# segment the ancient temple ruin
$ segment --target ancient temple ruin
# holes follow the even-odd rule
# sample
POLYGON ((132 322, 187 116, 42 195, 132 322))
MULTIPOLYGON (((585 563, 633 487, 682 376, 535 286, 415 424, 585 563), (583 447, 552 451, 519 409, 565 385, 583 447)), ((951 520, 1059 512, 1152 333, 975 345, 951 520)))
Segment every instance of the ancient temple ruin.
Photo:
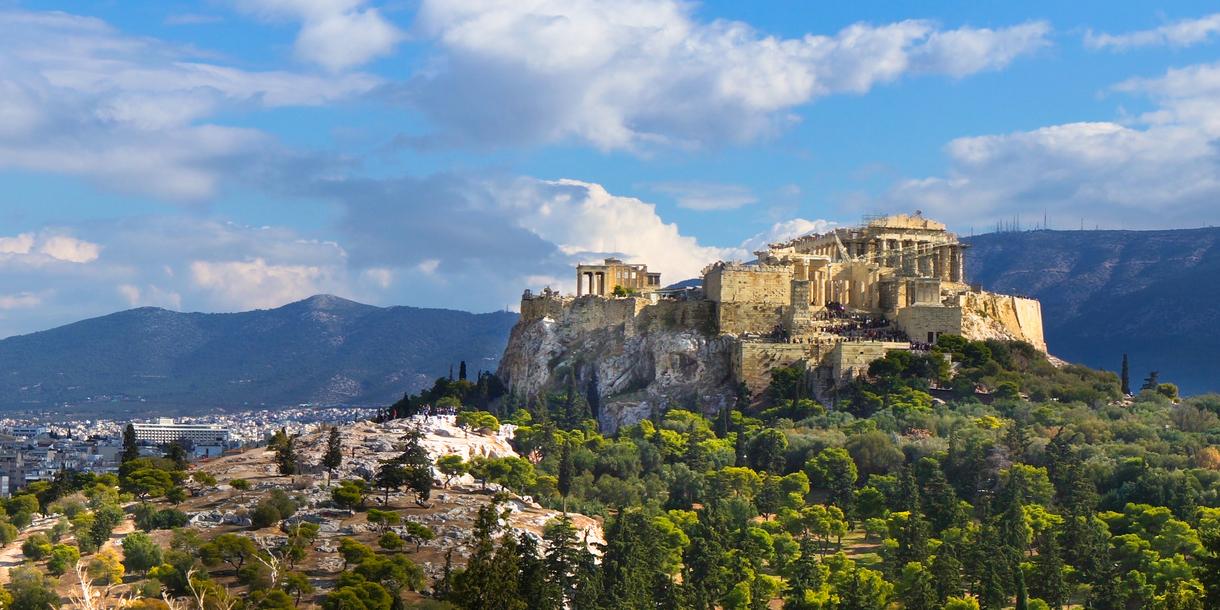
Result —
POLYGON ((649 273, 646 266, 613 259, 577 268, 577 296, 563 296, 549 289, 538 295, 526 291, 521 304, 522 323, 547 318, 558 321, 570 318, 588 331, 621 328, 626 337, 660 328, 697 330, 730 342, 732 381, 761 392, 775 366, 804 366, 813 384, 824 390, 863 373, 871 361, 894 349, 926 349, 945 333, 975 338, 1004 338, 1022 340, 1045 352, 1040 306, 1036 300, 986 292, 968 284, 964 258, 965 245, 944 225, 918 213, 866 218, 862 224, 775 243, 754 253, 757 258, 748 262, 717 261, 703 269, 701 288, 677 290, 661 289, 659 274, 649 273))

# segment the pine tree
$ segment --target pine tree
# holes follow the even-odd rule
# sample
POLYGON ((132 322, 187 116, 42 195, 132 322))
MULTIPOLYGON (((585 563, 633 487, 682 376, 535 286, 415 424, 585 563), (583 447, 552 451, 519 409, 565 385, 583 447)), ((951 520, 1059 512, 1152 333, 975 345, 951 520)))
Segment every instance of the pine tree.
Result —
POLYGON ((1141 390, 1149 390, 1156 391, 1159 385, 1159 371, 1151 371, 1144 381, 1141 387, 1141 390))
POLYGON ((1204 586, 1205 593, 1206 607, 1211 608, 1220 608, 1220 533, 1212 532, 1204 536, 1203 543, 1205 551, 1198 558, 1199 566, 1197 570, 1197 577, 1204 586))
POLYGON ((432 462, 425 447, 422 446, 423 432, 417 427, 411 427, 404 438, 407 442, 403 452, 396 460, 405 475, 402 484, 407 485, 416 495, 417 504, 427 500, 430 496, 433 480, 431 468, 432 462))
POLYGON ((133 424, 129 423, 124 429, 123 438, 123 448, 121 456, 121 463, 125 463, 139 457, 139 451, 136 434, 133 424))
POLYGON ((659 535, 649 518, 640 510, 623 510, 610 521, 606 530, 606 545, 603 560, 603 586, 607 607, 630 609, 656 608, 661 591, 674 586, 664 567, 664 559, 669 553, 662 547, 659 535))
POLYGON ((1123 395, 1131 395, 1130 382, 1130 378, 1128 354, 1124 352, 1122 359, 1121 372, 1120 376, 1121 382, 1121 391, 1123 395))
POLYGON ((548 580, 546 567, 540 554, 537 542, 530 533, 522 531, 516 543, 519 556, 519 565, 518 588, 519 594, 526 607, 532 610, 559 610, 560 606, 554 602, 556 598, 553 594, 548 580))
POLYGON ((1040 598, 1044 601, 1053 609, 1058 610, 1065 604, 1070 590, 1064 576, 1064 566, 1060 549, 1055 532, 1046 532, 1038 546, 1038 553, 1034 562, 1034 577, 1032 591, 1036 597, 1040 598))
POLYGON ((327 443, 327 447, 322 460, 323 467, 327 469, 327 486, 329 487, 330 481, 333 476, 334 471, 340 467, 342 463, 342 445, 339 431, 336 426, 331 426, 328 437, 327 443))
POLYGON ((518 578, 517 559, 514 554, 518 551, 515 537, 510 535, 503 536, 504 543, 497 549, 494 541, 499 529, 499 509, 493 502, 479 508, 473 529, 474 549, 464 570, 454 572, 452 580, 452 591, 448 598, 461 608, 495 610, 523 610, 525 607, 518 594, 518 578))
POLYGON ((1017 574, 1017 590, 1014 610, 1028 610, 1029 606, 1028 593, 1023 573, 1022 573, 1018 567, 1017 574))
POLYGON ((962 573, 963 567, 956 554, 956 548, 951 542, 944 542, 938 549, 937 554, 932 562, 931 569, 936 588, 938 602, 943 604, 949 596, 960 596, 963 590, 962 581, 962 573))
POLYGON ((544 536, 548 546, 544 559, 546 578, 549 588, 548 608, 569 608, 576 610, 591 608, 600 603, 597 592, 601 588, 594 557, 583 543, 578 540, 570 519, 562 516, 547 526, 544 536))
POLYGON ((278 470, 281 475, 291 476, 296 474, 298 463, 295 451, 295 437, 288 434, 284 428, 281 428, 273 437, 270 444, 276 453, 275 460, 278 470))

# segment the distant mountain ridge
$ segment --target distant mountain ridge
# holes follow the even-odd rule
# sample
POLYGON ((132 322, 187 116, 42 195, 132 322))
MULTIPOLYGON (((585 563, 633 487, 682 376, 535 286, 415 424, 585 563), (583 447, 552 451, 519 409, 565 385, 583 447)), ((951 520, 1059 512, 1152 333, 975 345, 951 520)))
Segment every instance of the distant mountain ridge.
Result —
POLYGON ((1176 382, 1188 393, 1220 391, 1220 228, 1142 231, 1045 231, 994 233, 968 238, 967 261, 968 279, 994 291, 1031 295, 1041 300, 1046 339, 1051 352, 1070 361, 1117 372, 1124 352, 1130 355, 1132 384, 1137 386, 1151 369, 1160 371, 1162 381, 1176 382))
POLYGON ((308 403, 339 404, 384 404, 425 386, 465 359, 472 377, 479 370, 495 370, 517 314, 509 312, 477 314, 451 310, 408 307, 376 307, 329 295, 319 295, 277 308, 234 313, 182 313, 151 307, 132 309, 47 330, 0 340, 0 408, 46 409, 60 403, 145 401, 148 405, 224 407, 308 403))

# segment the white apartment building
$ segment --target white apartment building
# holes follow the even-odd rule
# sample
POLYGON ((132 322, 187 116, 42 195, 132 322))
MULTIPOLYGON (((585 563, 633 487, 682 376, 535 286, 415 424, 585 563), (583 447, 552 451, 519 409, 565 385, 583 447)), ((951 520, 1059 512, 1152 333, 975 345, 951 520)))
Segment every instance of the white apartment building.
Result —
POLYGON ((177 423, 171 418, 159 418, 156 423, 142 423, 132 422, 137 441, 157 445, 162 445, 185 439, 196 446, 226 446, 229 439, 229 430, 218 425, 177 423))

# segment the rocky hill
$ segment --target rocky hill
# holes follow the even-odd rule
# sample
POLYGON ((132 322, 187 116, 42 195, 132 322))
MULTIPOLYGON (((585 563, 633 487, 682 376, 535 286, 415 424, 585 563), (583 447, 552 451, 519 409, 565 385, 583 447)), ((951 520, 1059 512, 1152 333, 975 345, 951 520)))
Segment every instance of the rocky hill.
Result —
POLYGON ((1220 229, 1202 229, 1145 231, 1041 231, 987 234, 970 238, 966 262, 971 282, 981 283, 986 289, 1037 297, 1042 304, 1045 337, 1052 353, 1067 360, 1110 370, 1118 370, 1124 351, 1130 355, 1132 383, 1137 384, 1149 370, 1159 370, 1162 379, 1176 382, 1188 393, 1220 390, 1220 296, 1220 229))
POLYGON ((156 308, 139 308, 0 341, 0 408, 46 408, 62 403, 136 405, 168 409, 198 406, 282 405, 302 403, 385 404, 410 391, 421 389, 465 359, 471 372, 495 369, 516 314, 508 312, 474 314, 452 310, 371 306, 327 295, 320 295, 274 309, 222 314, 182 313, 156 308))

